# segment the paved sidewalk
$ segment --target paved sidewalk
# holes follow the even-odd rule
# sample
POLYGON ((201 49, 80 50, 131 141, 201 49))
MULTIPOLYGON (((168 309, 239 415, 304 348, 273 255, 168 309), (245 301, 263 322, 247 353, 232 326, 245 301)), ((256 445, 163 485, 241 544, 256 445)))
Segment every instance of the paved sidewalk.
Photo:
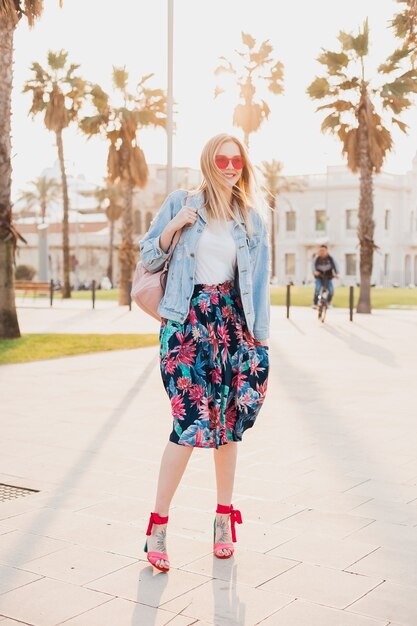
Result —
MULTIPOLYGON (((160 380, 157 347, 1 367, 0 482, 40 490, 35 494, 0 503, 0 617, 0 626, 23 623, 38 626, 188 626, 235 626, 417 626, 417 481, 416 358, 417 318, 414 312, 377 311, 371 316, 356 316, 353 324, 348 321, 346 311, 332 310, 325 325, 319 325, 311 309, 292 309, 292 320, 286 321, 283 309, 273 308, 270 381, 267 399, 255 427, 246 433, 240 445, 234 504, 242 510, 244 524, 237 527, 236 557, 227 561, 216 561, 211 554, 213 513, 216 500, 212 451, 195 449, 171 511, 168 540, 172 569, 168 574, 154 574, 142 551, 149 512, 152 508, 160 457, 171 427, 169 404, 160 380)), ((119 327, 147 324, 139 311, 116 309, 106 321, 105 307, 92 318, 87 311, 64 311, 60 320, 34 309, 18 313, 24 333, 50 329, 75 332, 106 332, 120 332, 119 327)))

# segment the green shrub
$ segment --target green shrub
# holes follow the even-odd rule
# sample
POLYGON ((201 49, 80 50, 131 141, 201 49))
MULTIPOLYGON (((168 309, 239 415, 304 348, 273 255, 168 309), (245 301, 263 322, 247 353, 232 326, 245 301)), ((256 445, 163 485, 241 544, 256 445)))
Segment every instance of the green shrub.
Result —
POLYGON ((18 280, 33 280, 34 276, 36 275, 37 271, 33 266, 27 265, 19 265, 16 267, 15 274, 15 279, 18 280))

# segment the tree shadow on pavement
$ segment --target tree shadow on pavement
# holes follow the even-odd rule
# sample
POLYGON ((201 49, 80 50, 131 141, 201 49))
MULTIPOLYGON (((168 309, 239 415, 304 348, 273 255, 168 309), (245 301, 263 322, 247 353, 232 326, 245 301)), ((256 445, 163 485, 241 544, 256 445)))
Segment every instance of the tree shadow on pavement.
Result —
POLYGON ((323 330, 329 334, 342 341, 352 350, 362 356, 368 356, 389 367, 394 368, 398 367, 395 356, 391 351, 381 346, 361 338, 345 329, 342 331, 336 326, 328 324, 323 326, 323 330))
MULTIPOLYGON (((22 531, 26 536, 23 540, 20 532, 17 546, 19 557, 13 567, 18 568, 32 559, 36 543, 44 537, 53 536, 48 534, 48 527, 61 511, 60 507, 65 503, 69 492, 77 487, 77 482, 87 474, 94 457, 94 453, 101 448, 110 437, 137 395, 142 391, 155 368, 158 357, 154 354, 134 382, 104 422, 100 430, 91 441, 90 445, 86 445, 76 460, 68 470, 64 479, 54 489, 59 489, 59 493, 53 493, 45 502, 40 509, 36 511, 37 515, 30 525, 22 531)), ((20 570, 13 570, 11 566, 8 573, 2 573, 2 581, 11 580, 20 570)), ((11 547, 8 553, 4 555, 4 562, 15 559, 15 548, 11 547)), ((7 523, 8 518, 2 521, 7 523)))

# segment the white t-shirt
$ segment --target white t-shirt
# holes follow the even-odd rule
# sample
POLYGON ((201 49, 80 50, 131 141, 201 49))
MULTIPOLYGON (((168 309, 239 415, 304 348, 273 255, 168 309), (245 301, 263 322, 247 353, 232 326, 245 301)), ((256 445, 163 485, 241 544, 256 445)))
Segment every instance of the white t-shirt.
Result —
POLYGON ((200 238, 196 251, 195 284, 208 284, 212 285, 221 283, 234 279, 237 260, 236 244, 232 234, 234 220, 225 221, 221 220, 212 220, 212 223, 207 224, 200 238))

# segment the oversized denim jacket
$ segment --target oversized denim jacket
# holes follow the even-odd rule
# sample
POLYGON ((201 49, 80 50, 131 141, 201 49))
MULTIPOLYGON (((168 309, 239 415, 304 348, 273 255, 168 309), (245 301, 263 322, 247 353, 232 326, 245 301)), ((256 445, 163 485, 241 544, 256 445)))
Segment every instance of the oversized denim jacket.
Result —
MULTIPOLYGON (((269 338, 270 302, 269 277, 270 269, 270 256, 268 232, 262 219, 255 210, 251 210, 253 233, 250 238, 246 232, 244 222, 240 214, 233 227, 232 232, 236 243, 237 255, 237 284, 248 328, 251 334, 260 342, 269 338)), ((184 229, 170 261, 165 292, 158 308, 159 316, 183 323, 187 316, 194 287, 195 257, 198 242, 207 222, 206 211, 202 192, 188 196, 187 205, 197 210, 197 219, 193 225, 184 229)), ((159 237, 167 224, 184 205, 188 194, 187 190, 176 190, 169 195, 153 220, 147 233, 139 243, 141 259, 146 269, 151 272, 161 270, 170 252, 164 252, 159 245, 159 237)))

